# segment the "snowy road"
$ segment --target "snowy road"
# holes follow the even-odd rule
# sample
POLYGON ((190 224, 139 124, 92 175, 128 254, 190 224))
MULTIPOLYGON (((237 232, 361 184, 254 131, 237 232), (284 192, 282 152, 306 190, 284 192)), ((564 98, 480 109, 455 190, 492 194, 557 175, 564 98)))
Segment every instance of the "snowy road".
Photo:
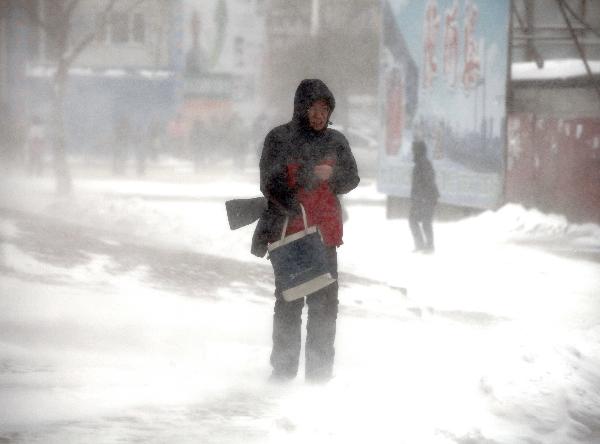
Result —
MULTIPOLYGON (((208 188, 172 185, 173 198, 152 198, 166 186, 142 187, 150 197, 142 199, 134 185, 82 182, 76 201, 54 201, 40 184, 29 212, 5 194, 0 212, 1 257, 0 274, 0 442, 69 442, 336 443, 375 442, 389 443, 596 443, 600 441, 600 274, 598 226, 571 226, 561 219, 511 207, 465 220, 437 224, 438 251, 433 257, 411 255, 406 221, 385 221, 383 204, 364 187, 347 200, 346 244, 340 249, 341 310, 338 325, 336 376, 327 386, 307 386, 301 376, 289 386, 267 385, 273 286, 270 265, 248 254, 250 228, 230 233, 223 223, 222 201, 208 188)), ((245 183, 233 183, 225 195, 253 195, 245 183)))

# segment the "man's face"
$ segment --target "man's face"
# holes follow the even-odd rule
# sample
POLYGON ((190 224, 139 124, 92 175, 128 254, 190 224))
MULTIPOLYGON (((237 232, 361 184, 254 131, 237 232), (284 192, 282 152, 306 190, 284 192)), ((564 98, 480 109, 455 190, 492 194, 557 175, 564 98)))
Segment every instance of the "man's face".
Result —
POLYGON ((319 100, 314 102, 308 110, 308 116, 310 127, 316 131, 320 131, 324 129, 327 125, 330 112, 330 108, 325 100, 319 100))

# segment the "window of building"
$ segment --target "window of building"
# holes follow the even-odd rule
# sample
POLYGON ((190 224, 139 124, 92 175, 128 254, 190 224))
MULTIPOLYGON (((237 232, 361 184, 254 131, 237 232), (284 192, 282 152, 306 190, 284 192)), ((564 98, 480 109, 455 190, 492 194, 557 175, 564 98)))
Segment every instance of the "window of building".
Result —
POLYGON ((111 14, 111 41, 114 43, 127 43, 129 40, 129 27, 128 14, 120 12, 115 12, 111 14))
POLYGON ((140 13, 136 13, 133 17, 132 34, 133 41, 139 43, 144 43, 145 39, 145 19, 144 15, 140 13))

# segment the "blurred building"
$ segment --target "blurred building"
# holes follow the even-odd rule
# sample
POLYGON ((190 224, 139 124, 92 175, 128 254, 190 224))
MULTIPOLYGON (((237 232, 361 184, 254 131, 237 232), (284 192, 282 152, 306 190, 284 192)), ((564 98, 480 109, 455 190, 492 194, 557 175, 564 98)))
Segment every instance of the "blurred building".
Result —
POLYGON ((194 158, 197 166, 227 159, 243 159, 249 148, 249 128, 257 114, 258 86, 263 70, 263 60, 265 37, 264 17, 265 13, 264 0, 183 0, 182 42, 183 54, 181 105, 178 110, 178 121, 182 133, 183 143, 182 156, 194 158))
MULTIPOLYGON (((559 5, 556 1, 536 0, 516 0, 512 3, 514 7, 513 26, 513 61, 519 61, 560 59, 573 58, 580 58, 577 49, 574 45, 571 34, 563 16, 559 5)), ((585 26, 577 19, 580 18, 593 28, 597 28, 600 22, 600 3, 594 0, 564 0, 565 10, 574 30, 584 51, 591 60, 600 60, 600 46, 593 29, 585 26)))
MULTIPOLYGON (((181 0, 119 0, 108 14, 106 24, 101 17, 106 3, 89 0, 79 0, 74 7, 68 39, 71 52, 78 43, 90 37, 89 43, 69 67, 65 113, 67 143, 71 149, 101 152, 111 141, 118 120, 127 119, 139 133, 145 131, 151 121, 165 121, 173 114, 177 104, 178 70, 182 63, 180 28, 177 23, 181 20, 181 0)), ((57 65, 58 52, 56 27, 60 20, 55 0, 7 0, 2 3, 8 11, 8 65, 8 90, 12 114, 24 119, 23 126, 34 116, 48 119, 51 112, 52 84, 57 65)))
POLYGON ((184 60, 183 77, 183 113, 188 127, 194 120, 202 120, 205 124, 212 120, 229 120, 234 113, 243 115, 255 110, 254 104, 257 97, 259 80, 262 74, 265 37, 264 18, 264 0, 184 0, 183 44, 184 60))
POLYGON ((600 2, 592 0, 545 1, 541 0, 517 0, 513 2, 512 37, 512 69, 508 95, 508 123, 506 193, 506 201, 519 202, 549 211, 562 213, 578 221, 592 220, 600 222, 600 26, 600 2))
POLYGON ((312 77, 322 78, 330 87, 336 98, 335 123, 345 127, 349 124, 352 96, 368 96, 373 98, 377 96, 378 81, 380 18, 380 0, 267 0, 266 28, 267 38, 264 82, 262 88, 267 107, 282 120, 289 119, 292 114, 292 98, 296 87, 303 78, 312 77))

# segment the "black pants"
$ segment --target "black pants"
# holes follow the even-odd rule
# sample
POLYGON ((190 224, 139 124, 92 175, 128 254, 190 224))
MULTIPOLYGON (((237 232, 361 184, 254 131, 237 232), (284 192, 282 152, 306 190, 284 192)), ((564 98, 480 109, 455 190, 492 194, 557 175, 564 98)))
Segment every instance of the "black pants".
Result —
POLYGON ((415 246, 415 249, 420 250, 425 249, 430 250, 434 250, 434 239, 432 223, 436 202, 418 201, 412 200, 409 215, 409 223, 415 246))
MULTIPOLYGON (((329 379, 332 373, 335 351, 334 346, 338 308, 338 283, 336 282, 306 297, 308 308, 307 334, 305 348, 305 376, 307 380, 319 381, 329 379)), ((273 346, 270 360, 273 368, 273 374, 279 377, 292 378, 296 376, 298 371, 301 340, 302 311, 304 304, 304 298, 288 302, 284 300, 276 280, 275 301, 273 324, 273 346)), ((331 275, 337 280, 337 253, 335 247, 329 247, 327 253, 331 275)))

